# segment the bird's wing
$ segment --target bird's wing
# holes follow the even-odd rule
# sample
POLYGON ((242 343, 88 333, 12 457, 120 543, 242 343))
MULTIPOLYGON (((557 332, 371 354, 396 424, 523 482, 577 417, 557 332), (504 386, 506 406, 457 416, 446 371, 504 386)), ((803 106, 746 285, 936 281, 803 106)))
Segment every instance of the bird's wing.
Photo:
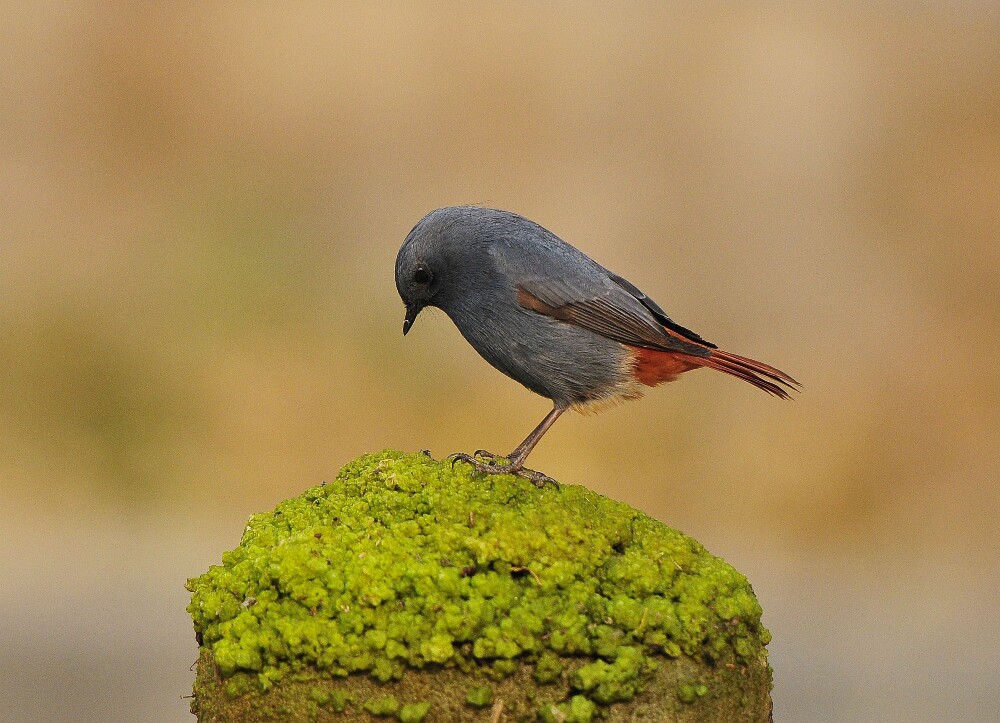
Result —
POLYGON ((583 278, 570 274, 562 277, 544 276, 530 276, 517 285, 518 302, 525 308, 582 327, 602 336, 630 345, 703 357, 710 354, 711 345, 695 334, 674 323, 655 303, 627 281, 598 267, 604 273, 596 276, 599 282, 590 277, 583 278))
POLYGON ((659 305, 627 280, 613 273, 608 272, 609 278, 628 292, 647 308, 660 323, 689 340, 714 349, 716 345, 703 339, 700 335, 678 324, 668 317, 659 305))

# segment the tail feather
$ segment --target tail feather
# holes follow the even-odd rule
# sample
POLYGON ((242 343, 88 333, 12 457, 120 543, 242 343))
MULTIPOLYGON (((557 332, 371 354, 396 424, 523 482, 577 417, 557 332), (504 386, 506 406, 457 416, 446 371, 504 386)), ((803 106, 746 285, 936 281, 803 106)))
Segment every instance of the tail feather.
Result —
POLYGON ((790 392, 799 390, 801 385, 789 375, 776 368, 761 362, 717 349, 713 349, 708 357, 697 358, 696 362, 698 366, 715 369, 743 380, 771 394, 783 399, 791 399, 790 392))

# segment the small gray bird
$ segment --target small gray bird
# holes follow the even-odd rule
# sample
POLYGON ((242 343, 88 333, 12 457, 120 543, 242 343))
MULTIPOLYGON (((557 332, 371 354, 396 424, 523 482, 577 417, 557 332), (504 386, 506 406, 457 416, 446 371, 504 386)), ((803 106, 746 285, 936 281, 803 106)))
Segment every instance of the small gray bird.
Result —
POLYGON ((643 387, 674 380, 680 373, 700 367, 716 369, 739 378, 783 399, 800 386, 793 378, 772 366, 724 351, 670 319, 658 305, 630 282, 611 272, 540 225, 512 212, 460 205, 434 210, 418 222, 401 245, 396 262, 396 286, 406 308, 404 336, 425 306, 442 308, 477 352, 494 367, 532 391, 553 400, 554 407, 524 441, 505 458, 479 449, 474 455, 458 453, 449 458, 470 463, 481 473, 514 473, 542 486, 553 479, 523 466, 527 456, 556 419, 566 410, 591 411, 607 403, 639 398, 643 387))

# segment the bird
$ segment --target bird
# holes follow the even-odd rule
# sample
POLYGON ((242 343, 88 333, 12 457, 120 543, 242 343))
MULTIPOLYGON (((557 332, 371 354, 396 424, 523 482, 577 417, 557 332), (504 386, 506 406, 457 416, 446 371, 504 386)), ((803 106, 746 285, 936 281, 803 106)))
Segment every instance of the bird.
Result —
POLYGON ((802 386, 787 373, 754 359, 727 352, 671 319, 660 306, 629 281, 607 269, 542 226, 514 212, 476 206, 450 206, 429 212, 412 228, 398 251, 395 267, 395 284, 405 306, 404 337, 423 308, 438 307, 449 317, 469 344, 493 367, 554 404, 552 410, 510 454, 501 456, 484 450, 450 455, 449 459, 470 464, 481 473, 518 475, 541 487, 556 480, 524 466, 527 457, 556 420, 566 411, 594 412, 611 403, 641 398, 644 388, 675 380, 682 373, 702 367, 734 376, 776 397, 787 399, 802 386))

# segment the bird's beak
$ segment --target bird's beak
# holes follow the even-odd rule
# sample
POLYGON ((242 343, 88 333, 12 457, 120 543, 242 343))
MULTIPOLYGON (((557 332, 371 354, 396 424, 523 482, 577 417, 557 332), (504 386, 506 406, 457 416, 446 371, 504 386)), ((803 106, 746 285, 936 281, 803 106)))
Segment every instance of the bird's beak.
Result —
POLYGON ((415 305, 413 306, 407 306, 406 313, 403 324, 403 335, 405 336, 408 332, 420 311, 420 307, 415 305))

